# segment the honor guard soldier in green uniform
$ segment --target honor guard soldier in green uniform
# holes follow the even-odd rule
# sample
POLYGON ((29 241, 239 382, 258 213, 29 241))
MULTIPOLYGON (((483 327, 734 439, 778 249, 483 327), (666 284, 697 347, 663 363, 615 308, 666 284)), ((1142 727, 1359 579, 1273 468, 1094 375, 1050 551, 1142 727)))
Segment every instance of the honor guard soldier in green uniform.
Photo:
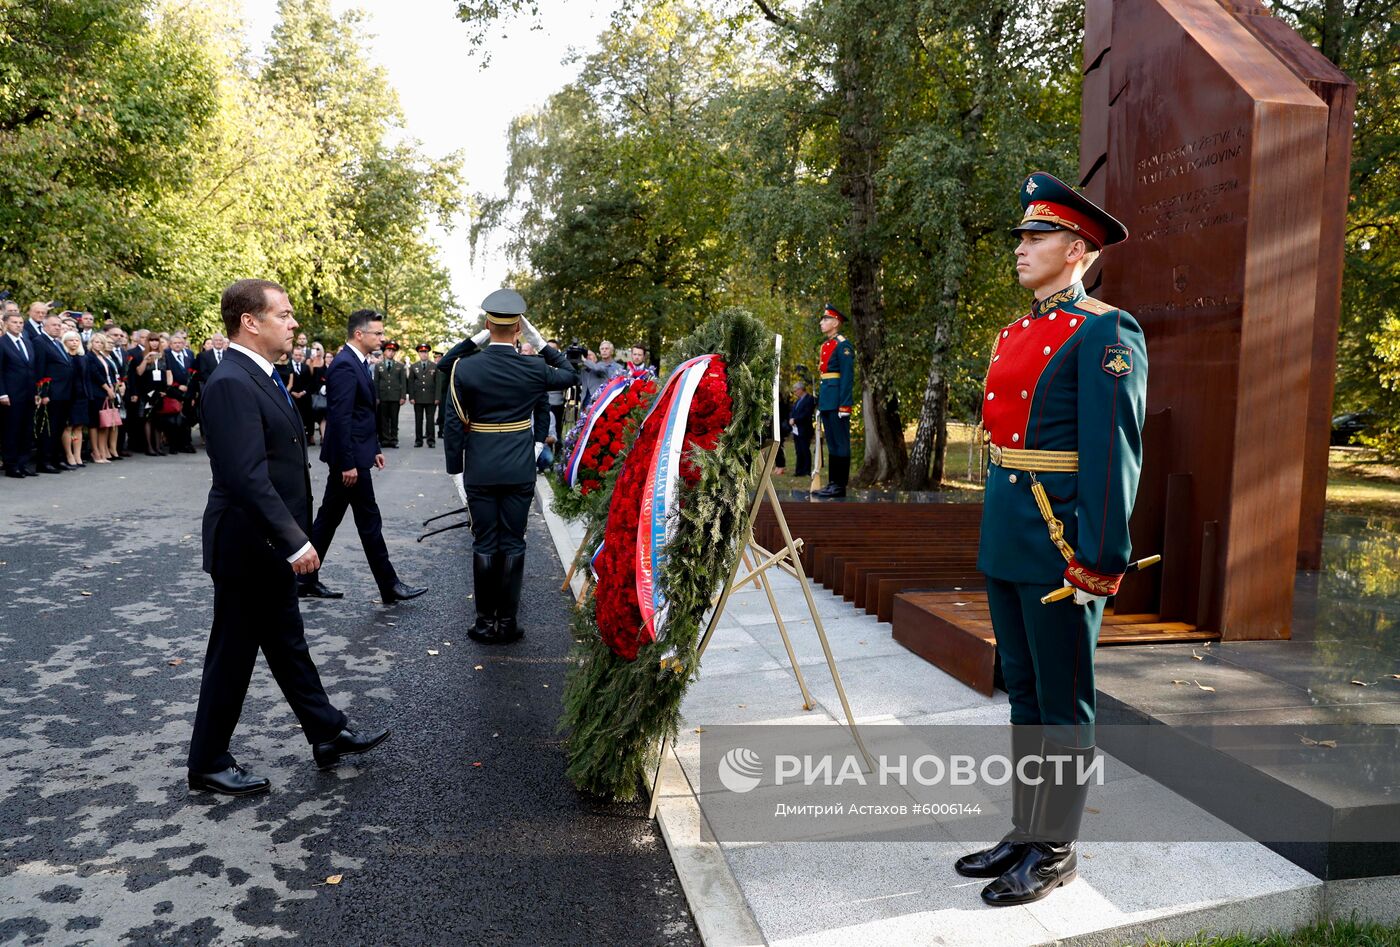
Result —
POLYGON ((819 326, 826 338, 820 349, 819 362, 820 378, 817 407, 821 417, 828 457, 828 485, 814 492, 813 496, 828 498, 845 497, 849 477, 851 457, 850 436, 850 420, 852 411, 855 356, 853 344, 838 332, 846 317, 832 306, 826 305, 819 319, 819 326))
POLYGON ((1077 875, 1076 843, 1090 780, 1080 775, 1094 769, 1095 651, 1105 603, 1130 567, 1129 521, 1140 476, 1148 365, 1143 331, 1129 313, 1086 295, 1080 279, 1103 248, 1127 239, 1124 225, 1055 177, 1039 171, 1028 176, 1019 193, 1024 212, 1015 253, 1017 280, 1035 295, 1030 310, 997 332, 984 385, 982 439, 990 453, 977 567, 984 573, 997 650, 1010 703, 1014 763, 1012 830, 999 844, 957 860, 959 874, 995 879, 982 890, 982 899, 992 905, 1015 905, 1037 900, 1077 875), (1044 605, 1041 599, 1069 585, 1074 594, 1044 605))
POLYGON ((428 447, 435 447, 435 416, 439 393, 437 363, 429 358, 431 347, 425 343, 417 345, 418 361, 408 369, 408 392, 414 406, 415 430, 415 448, 423 446, 425 431, 428 447))
POLYGON ((447 420, 444 435, 449 475, 460 475, 466 504, 470 511, 474 539, 473 576, 477 619, 467 634, 476 641, 505 644, 523 637, 516 618, 523 580, 526 523, 536 480, 536 462, 544 445, 535 438, 534 409, 548 390, 565 390, 579 381, 562 352, 547 344, 525 318, 526 304, 520 295, 512 290, 498 289, 483 301, 488 330, 456 346, 438 365, 449 372, 447 420), (522 335, 542 357, 522 356, 514 345, 522 335), (477 351, 489 333, 489 344, 477 351))
POLYGON ((388 340, 383 347, 384 357, 375 370, 376 393, 379 401, 379 436, 382 448, 398 448, 398 423, 400 407, 407 401, 407 372, 403 364, 397 361, 398 343, 388 340))

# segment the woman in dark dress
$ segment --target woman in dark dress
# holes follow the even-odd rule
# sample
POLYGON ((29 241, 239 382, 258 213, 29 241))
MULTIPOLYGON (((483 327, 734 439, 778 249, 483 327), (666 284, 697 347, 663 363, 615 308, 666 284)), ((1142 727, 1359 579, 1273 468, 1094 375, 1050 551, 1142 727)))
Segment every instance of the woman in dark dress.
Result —
POLYGON ((104 427, 100 425, 98 412, 104 408, 115 407, 118 401, 115 370, 109 356, 110 344, 106 336, 95 332, 89 344, 89 351, 84 357, 84 374, 90 395, 89 408, 89 442, 94 464, 109 464, 116 453, 117 426, 104 427))
POLYGON ((76 331, 68 330, 62 334, 60 341, 74 365, 72 399, 70 403, 68 418, 61 420, 54 418, 50 420, 53 425, 63 424, 62 442, 67 463, 77 467, 87 466, 82 460, 83 446, 83 432, 89 425, 89 392, 84 367, 84 355, 81 337, 76 331))
POLYGON ((163 352, 161 339, 153 334, 148 337, 146 350, 130 360, 127 379, 127 403, 135 408, 138 419, 143 426, 146 439, 146 455, 159 456, 169 453, 162 446, 158 412, 164 395, 165 386, 161 361, 163 352))
POLYGON ((324 385, 328 367, 324 348, 319 341, 311 345, 311 353, 306 365, 312 371, 308 389, 312 394, 311 418, 313 427, 308 433, 309 437, 308 444, 314 444, 314 439, 318 431, 323 437, 327 412, 324 385))

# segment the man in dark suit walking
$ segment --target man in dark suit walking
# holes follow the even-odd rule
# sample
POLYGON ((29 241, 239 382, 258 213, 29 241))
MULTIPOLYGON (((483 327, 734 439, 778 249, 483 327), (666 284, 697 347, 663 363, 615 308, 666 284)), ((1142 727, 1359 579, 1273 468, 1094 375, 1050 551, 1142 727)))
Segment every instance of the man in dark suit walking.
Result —
POLYGON ((4 334, 0 336, 0 441, 6 476, 15 479, 38 475, 29 466, 33 437, 33 419, 37 400, 36 389, 35 355, 24 335, 24 320, 17 308, 5 307, 4 334))
POLYGON ((462 343, 444 358, 450 376, 448 418, 445 434, 448 474, 463 474, 465 494, 472 518, 474 586, 477 616, 468 636, 485 643, 509 643, 524 636, 516 621, 523 580, 526 525, 536 477, 536 463, 545 444, 535 436, 535 410, 548 390, 565 390, 579 382, 560 350, 547 345, 525 318, 525 300, 514 291, 501 288, 484 299, 490 342, 480 353, 468 358, 478 343, 473 340, 462 343), (523 332, 526 341, 540 350, 541 358, 521 356, 514 345, 523 332))
POLYGON ((267 280, 240 280, 223 291, 220 313, 231 342, 224 363, 204 387, 200 413, 212 472, 212 484, 203 520, 203 567, 214 581, 214 614, 188 761, 190 788, 242 796, 268 790, 269 781, 238 766, 229 749, 259 648, 313 748, 313 757, 319 768, 330 768, 344 755, 366 752, 388 737, 388 730, 357 731, 350 728, 345 714, 330 703, 308 650, 296 592, 295 575, 314 573, 320 562, 309 538, 312 502, 308 459, 300 420, 271 363, 290 349, 297 324, 285 289, 267 280))
MULTIPOLYGON (((386 462, 378 441, 377 409, 378 402, 367 359, 383 341, 383 316, 371 309, 361 309, 350 314, 347 326, 347 344, 332 362, 326 374, 327 422, 319 458, 330 467, 324 497, 312 530, 312 543, 323 560, 348 507, 352 511, 365 554, 385 604, 415 598, 427 591, 426 587, 411 587, 400 581, 392 564, 382 533, 382 519, 374 494, 370 470, 383 468, 386 462)), ((324 586, 315 568, 302 576, 299 593, 304 597, 339 598, 343 595, 324 586)))

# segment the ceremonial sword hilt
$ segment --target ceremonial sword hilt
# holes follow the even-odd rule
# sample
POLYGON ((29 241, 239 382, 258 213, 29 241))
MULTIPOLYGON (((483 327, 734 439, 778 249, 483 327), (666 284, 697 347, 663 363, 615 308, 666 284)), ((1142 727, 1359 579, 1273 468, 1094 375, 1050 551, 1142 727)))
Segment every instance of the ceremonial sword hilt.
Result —
MULTIPOLYGON (((1047 594, 1040 599, 1041 603, 1047 605, 1070 597, 1077 591, 1077 587, 1072 585, 1066 585, 1047 594)), ((1163 558, 1159 555, 1152 555, 1132 563, 1125 569, 1125 574, 1142 570, 1158 564, 1163 558)))

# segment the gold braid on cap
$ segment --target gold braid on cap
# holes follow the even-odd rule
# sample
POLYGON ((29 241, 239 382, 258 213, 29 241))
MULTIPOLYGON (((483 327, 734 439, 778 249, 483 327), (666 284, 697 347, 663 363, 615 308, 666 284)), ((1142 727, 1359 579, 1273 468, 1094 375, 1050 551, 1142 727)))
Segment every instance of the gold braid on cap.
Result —
POLYGON ((486 317, 486 321, 491 324, 502 326, 513 326, 519 323, 520 315, 502 315, 487 312, 486 317))

